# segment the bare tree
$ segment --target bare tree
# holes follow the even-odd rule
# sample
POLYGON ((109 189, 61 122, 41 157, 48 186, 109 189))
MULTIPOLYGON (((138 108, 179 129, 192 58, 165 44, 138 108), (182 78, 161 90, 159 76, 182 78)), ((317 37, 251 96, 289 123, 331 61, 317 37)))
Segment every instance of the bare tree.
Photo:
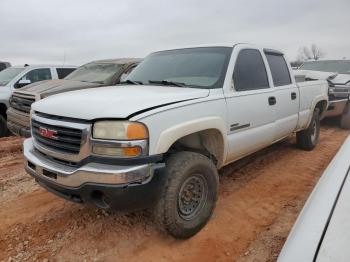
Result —
POLYGON ((297 60, 304 61, 311 60, 311 59, 315 60, 319 60, 320 58, 324 57, 324 53, 316 44, 312 44, 310 48, 309 48, 306 46, 299 48, 299 50, 297 60))

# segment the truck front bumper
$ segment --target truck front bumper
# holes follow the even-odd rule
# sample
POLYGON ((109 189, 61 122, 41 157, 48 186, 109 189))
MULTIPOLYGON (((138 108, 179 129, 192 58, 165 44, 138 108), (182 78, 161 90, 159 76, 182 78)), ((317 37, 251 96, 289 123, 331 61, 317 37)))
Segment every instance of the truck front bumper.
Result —
POLYGON ((341 99, 333 100, 329 101, 329 103, 328 107, 326 111, 323 115, 322 118, 333 117, 342 115, 344 111, 346 105, 349 100, 348 98, 343 98, 345 99, 341 99))
POLYGON ((27 138, 31 136, 29 114, 22 112, 19 111, 11 107, 7 110, 7 128, 14 134, 18 136, 25 137, 27 138))
POLYGON ((12 134, 23 137, 27 138, 31 136, 31 131, 29 127, 27 127, 21 126, 17 124, 10 121, 7 121, 7 127, 10 131, 12 134))
POLYGON ((95 163, 88 163, 80 167, 69 166, 47 158, 35 149, 31 138, 24 141, 23 149, 25 161, 25 171, 35 178, 38 183, 49 191, 63 198, 76 202, 80 202, 91 203, 100 208, 112 208, 126 210, 131 210, 145 208, 151 205, 157 198, 162 177, 160 174, 165 164, 152 163, 132 166, 123 166, 95 163))

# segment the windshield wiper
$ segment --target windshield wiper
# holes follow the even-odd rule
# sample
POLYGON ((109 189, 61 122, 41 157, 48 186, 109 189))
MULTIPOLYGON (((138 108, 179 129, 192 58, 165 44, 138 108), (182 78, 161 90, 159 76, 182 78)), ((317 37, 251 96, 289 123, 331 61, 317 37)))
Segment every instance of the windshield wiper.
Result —
POLYGON ((143 85, 143 82, 139 81, 136 81, 130 80, 129 79, 121 82, 119 83, 121 84, 126 84, 139 85, 143 85))
POLYGON ((169 81, 165 80, 149 80, 148 82, 152 84, 159 84, 171 86, 184 87, 189 86, 184 83, 180 82, 169 81))

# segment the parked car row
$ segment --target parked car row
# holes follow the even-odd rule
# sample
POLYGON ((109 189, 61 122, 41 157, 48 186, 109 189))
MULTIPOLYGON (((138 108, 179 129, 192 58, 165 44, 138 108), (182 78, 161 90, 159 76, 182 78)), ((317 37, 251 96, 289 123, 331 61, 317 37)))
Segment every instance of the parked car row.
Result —
POLYGON ((76 66, 48 65, 43 66, 39 65, 33 66, 25 65, 23 66, 16 66, 10 67, 0 72, 0 137, 4 136, 8 134, 7 126, 6 122, 7 116, 6 112, 9 107, 9 101, 13 91, 20 89, 29 84, 40 81, 54 79, 60 79, 65 77, 71 72, 75 70, 76 66))
POLYGON ((350 60, 320 60, 316 61, 312 61, 306 62, 299 67, 296 73, 302 75, 307 81, 320 80, 327 80, 329 84, 329 105, 327 111, 324 115, 323 118, 330 117, 335 118, 335 117, 339 119, 339 123, 341 127, 346 129, 350 129, 350 104, 349 100, 350 90, 350 60))
POLYGON ((30 121, 29 116, 32 103, 41 99, 57 94, 70 91, 105 86, 109 86, 119 84, 121 79, 124 79, 136 66, 140 61, 140 59, 130 58, 128 59, 119 59, 95 61, 81 66, 64 78, 59 77, 59 79, 36 82, 23 88, 17 89, 13 93, 10 100, 10 107, 7 111, 7 128, 13 133, 25 137, 31 137, 30 126, 30 121))
POLYGON ((283 53, 279 51, 247 44, 235 44, 185 48, 155 52, 147 56, 124 80, 121 74, 114 79, 122 78, 121 83, 105 81, 98 73, 88 71, 87 67, 78 69, 61 81, 39 83, 13 93, 9 112, 10 128, 20 135, 32 135, 24 143, 25 170, 42 186, 52 193, 71 201, 91 204, 100 208, 109 208, 128 210, 151 208, 160 227, 176 238, 188 238, 200 231, 211 217, 217 200, 219 182, 218 169, 243 157, 296 133, 298 147, 310 151, 319 143, 320 119, 328 109, 328 82, 324 80, 296 82, 293 72, 283 53), (79 81, 89 82, 88 86, 82 85, 79 81), (32 98, 28 103, 26 95, 32 98))

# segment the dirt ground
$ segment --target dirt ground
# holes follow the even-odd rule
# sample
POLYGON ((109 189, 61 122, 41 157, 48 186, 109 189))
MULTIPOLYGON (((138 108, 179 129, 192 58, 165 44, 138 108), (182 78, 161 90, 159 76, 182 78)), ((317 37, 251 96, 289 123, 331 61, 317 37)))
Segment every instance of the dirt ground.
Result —
POLYGON ((22 165, 21 140, 15 137, 0 139, 0 261, 275 261, 292 226, 305 201, 322 173, 349 133, 334 126, 325 126, 321 132, 320 143, 314 151, 308 152, 297 149, 292 138, 263 150, 252 156, 229 166, 221 171, 220 192, 219 200, 212 219, 200 233, 188 240, 176 240, 157 230, 152 221, 151 216, 147 211, 124 214, 112 213, 65 201, 40 188, 24 171, 22 165))

